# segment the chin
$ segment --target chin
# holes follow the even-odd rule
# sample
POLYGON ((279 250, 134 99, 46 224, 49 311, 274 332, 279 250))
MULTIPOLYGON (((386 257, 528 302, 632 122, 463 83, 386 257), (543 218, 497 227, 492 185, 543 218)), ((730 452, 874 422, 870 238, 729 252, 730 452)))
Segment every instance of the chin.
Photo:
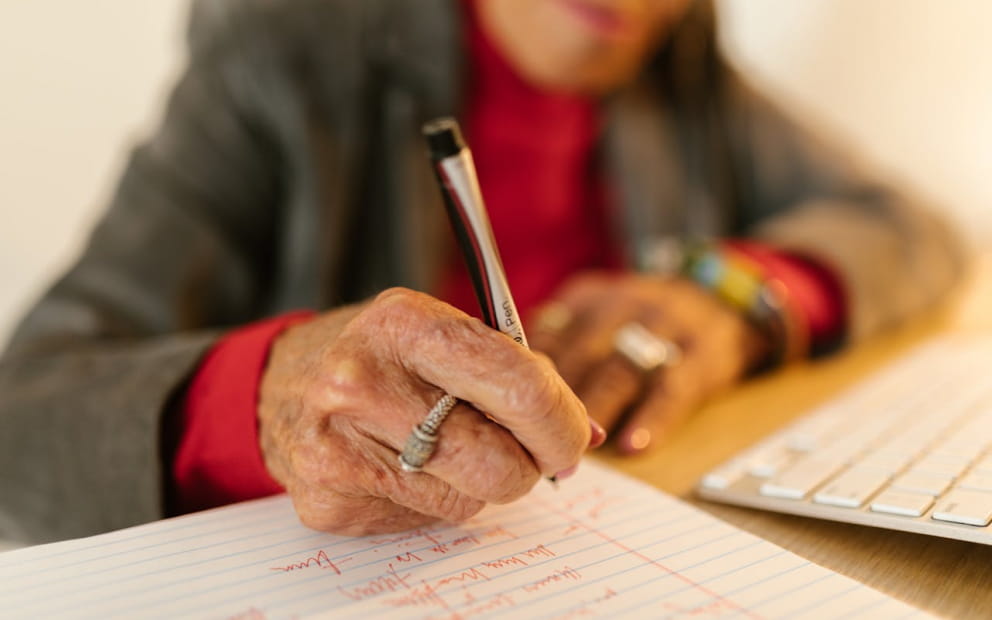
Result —
POLYGON ((623 58, 616 58, 600 53, 577 62, 565 63, 546 62, 531 78, 538 86, 557 91, 579 94, 604 95, 614 91, 633 80, 637 73, 640 64, 623 58))

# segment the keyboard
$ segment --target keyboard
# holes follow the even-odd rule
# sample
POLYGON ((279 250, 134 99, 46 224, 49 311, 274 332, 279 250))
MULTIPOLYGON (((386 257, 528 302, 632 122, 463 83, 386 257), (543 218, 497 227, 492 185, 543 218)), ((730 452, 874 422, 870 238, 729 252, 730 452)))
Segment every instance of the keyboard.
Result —
POLYGON ((992 337, 982 335, 941 339, 919 346, 882 371, 818 407, 709 472, 698 482, 697 493, 706 499, 767 510, 982 543, 992 543, 992 337))

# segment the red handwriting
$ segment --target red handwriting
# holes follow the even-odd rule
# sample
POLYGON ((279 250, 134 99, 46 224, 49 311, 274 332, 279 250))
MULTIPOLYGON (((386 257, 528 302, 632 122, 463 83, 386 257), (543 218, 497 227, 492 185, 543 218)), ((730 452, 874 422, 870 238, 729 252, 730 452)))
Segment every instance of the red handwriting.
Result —
POLYGON ((598 519, 601 513, 607 508, 622 502, 623 498, 613 497, 608 497, 598 502, 591 508, 587 512, 588 517, 594 519, 598 519))
POLYGON ((577 506, 588 501, 602 498, 604 493, 602 489, 596 488, 587 492, 577 495, 570 501, 563 506, 562 511, 565 512, 570 512, 577 506))
POLYGON ((414 539, 423 538, 435 545, 443 544, 433 534, 431 530, 426 530, 418 528, 394 537, 370 539, 370 543, 377 545, 384 544, 409 542, 414 539))
POLYGON ((475 535, 470 534, 468 535, 459 537, 452 540, 450 544, 453 546, 459 546, 464 545, 470 543, 478 545, 480 541, 475 535))
POLYGON ((540 544, 535 547, 525 551, 524 553, 529 557, 556 557, 556 554, 542 544, 540 544))
POLYGON ((313 567, 318 567, 326 569, 331 569, 341 576, 341 571, 336 564, 332 562, 324 550, 320 550, 315 556, 308 557, 306 560, 281 567, 271 567, 270 570, 286 572, 297 570, 301 570, 313 567))
POLYGON ((728 612, 740 612, 741 608, 734 604, 722 599, 718 599, 709 601, 700 605, 687 607, 679 605, 673 602, 664 602, 661 604, 662 608, 676 615, 689 617, 710 616, 718 616, 728 612))
POLYGON ((403 555, 397 555, 395 559, 399 562, 410 562, 414 561, 418 562, 422 562, 422 559, 416 554, 412 552, 408 552, 403 555))
POLYGON ((590 601, 582 600, 580 606, 565 613, 559 616, 555 617, 555 620, 567 620, 579 616, 587 616, 594 615, 593 607, 598 604, 613 598, 617 596, 617 592, 606 586, 604 594, 590 601))
POLYGON ((228 617, 225 620, 265 620, 266 616, 263 612, 255 607, 252 607, 247 610, 228 617))
POLYGON ((582 575, 576 570, 566 566, 558 570, 544 578, 527 585, 522 586, 523 590, 529 592, 533 592, 538 590, 551 584, 567 580, 577 581, 582 579, 582 575))
POLYGON ((392 563, 387 564, 387 572, 375 578, 360 586, 348 589, 338 586, 338 590, 343 594, 349 598, 356 601, 364 600, 384 593, 410 589, 410 585, 406 582, 410 577, 409 573, 401 575, 397 573, 392 563))
POLYGON ((516 556, 509 556, 511 557, 490 561, 481 562, 484 566, 491 568, 503 568, 507 566, 528 566, 528 563, 524 560, 516 556))
POLYGON ((456 575, 439 579, 435 584, 435 589, 451 583, 459 583, 467 581, 477 581, 481 580, 490 581, 489 577, 477 568, 471 568, 456 575))
POLYGON ((425 582, 421 582, 423 585, 414 587, 401 596, 384 599, 384 604, 396 607, 404 607, 421 606, 439 607, 443 609, 448 609, 448 605, 440 595, 434 586, 425 582))
POLYGON ((495 526, 485 531, 480 535, 484 538, 490 538, 500 536, 504 536, 512 539, 516 539, 519 537, 501 526, 495 526))
POLYGON ((556 554, 541 543, 537 546, 526 550, 511 556, 506 557, 490 561, 485 561, 480 564, 485 567, 497 569, 509 566, 530 566, 526 559, 532 559, 538 557, 556 557, 556 554))

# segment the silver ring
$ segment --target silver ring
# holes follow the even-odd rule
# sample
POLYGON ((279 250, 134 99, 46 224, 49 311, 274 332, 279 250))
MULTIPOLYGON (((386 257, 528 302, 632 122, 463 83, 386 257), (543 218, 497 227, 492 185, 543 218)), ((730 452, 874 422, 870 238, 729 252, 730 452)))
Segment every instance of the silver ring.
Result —
POLYGON ((432 455, 436 448, 439 428, 444 420, 457 403, 457 399, 449 394, 444 394, 433 407, 422 422, 416 426, 406 440, 402 453, 398 457, 402 470, 408 472, 419 472, 432 455))
POLYGON ((681 360, 682 354, 681 348, 675 343, 652 333, 641 323, 634 321, 626 324, 618 330, 614 338, 614 350, 640 371, 646 374, 651 373, 664 366, 674 366, 681 360))

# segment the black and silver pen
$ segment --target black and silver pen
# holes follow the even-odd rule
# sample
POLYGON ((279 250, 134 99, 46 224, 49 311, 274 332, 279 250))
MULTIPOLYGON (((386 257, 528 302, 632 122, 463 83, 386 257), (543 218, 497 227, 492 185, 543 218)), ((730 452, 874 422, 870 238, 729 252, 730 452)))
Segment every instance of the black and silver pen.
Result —
MULTIPOLYGON (((423 126, 423 132, 427 139, 431 157, 449 218, 471 278, 485 323, 507 335, 526 348, 528 344, 517 309, 513 300, 485 206, 471 153, 464 140, 457 121, 447 117, 434 120, 423 126)), ((553 484, 557 484, 556 476, 548 477, 553 484)))
POLYGON ((508 335, 523 346, 528 346, 519 315, 513 300, 495 241, 479 184, 471 153, 464 141, 457 121, 451 118, 440 118, 424 125, 423 132, 427 138, 434 169, 440 183, 446 209, 472 280, 473 286, 481 308, 484 321, 490 326, 508 335))

